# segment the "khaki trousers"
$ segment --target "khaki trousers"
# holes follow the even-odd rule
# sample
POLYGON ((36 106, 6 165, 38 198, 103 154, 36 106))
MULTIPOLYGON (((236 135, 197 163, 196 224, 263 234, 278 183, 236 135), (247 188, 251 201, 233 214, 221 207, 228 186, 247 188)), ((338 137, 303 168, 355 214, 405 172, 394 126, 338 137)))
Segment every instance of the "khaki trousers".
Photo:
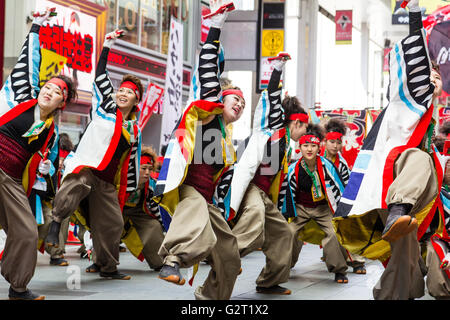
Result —
POLYGON ((293 235, 293 242, 291 268, 295 265, 298 260, 303 243, 304 242, 298 240, 299 233, 308 221, 309 222, 312 218, 326 235, 322 241, 323 253, 328 271, 332 273, 337 273, 346 274, 347 266, 346 260, 347 254, 345 250, 338 241, 332 222, 332 213, 328 206, 329 205, 322 205, 315 208, 307 208, 300 204, 296 204, 297 217, 294 218, 289 225, 291 232, 293 235))
POLYGON ((206 202, 202 195, 189 185, 181 185, 179 189, 180 200, 174 213, 169 229, 159 250, 159 254, 164 260, 164 264, 173 266, 174 261, 184 268, 190 267, 207 258, 211 267, 210 273, 202 286, 198 287, 195 292, 196 299, 206 299, 223 300, 230 299, 236 279, 239 273, 241 264, 236 239, 218 208, 206 202))
POLYGON ((269 287, 289 281, 290 268, 292 235, 287 222, 275 205, 265 193, 254 184, 250 184, 243 199, 240 209, 240 217, 232 231, 237 238, 240 255, 242 257, 255 250, 261 247, 266 257, 266 263, 255 283, 261 287, 269 287))
POLYGON ((118 200, 118 196, 115 186, 100 179, 93 174, 90 169, 84 169, 78 174, 74 174, 65 178, 61 186, 54 199, 54 207, 52 211, 52 217, 55 221, 60 222, 73 214, 83 199, 87 198, 89 205, 89 211, 86 218, 90 226, 93 242, 93 248, 96 254, 94 262, 99 266, 101 272, 115 272, 119 263, 119 250, 120 240, 124 225, 121 209, 118 200))
POLYGON ((33 214, 26 195, 20 180, 13 179, 0 169, 0 224, 4 230, 7 236, 1 263, 1 274, 16 292, 24 292, 27 288, 27 286, 34 274, 37 260, 38 231, 36 220, 33 214))
MULTIPOLYGON (((413 205, 409 215, 414 216, 434 199, 438 194, 438 188, 437 179, 433 162, 431 157, 426 153, 416 148, 412 148, 407 150, 401 154, 394 164, 394 180, 388 190, 386 201, 387 204, 406 203, 413 205)), ((391 257, 383 273, 378 282, 373 289, 374 298, 377 300, 387 299, 392 300, 404 300, 412 298, 418 298, 424 295, 424 279, 419 265, 420 253, 419 244, 417 238, 417 232, 414 231, 402 238, 394 242, 390 243, 391 249, 391 257)), ((388 210, 379 210, 380 216, 384 224, 386 222, 388 210)))
MULTIPOLYGON (((65 245, 68 236, 69 222, 70 216, 61 222, 61 228, 59 236, 59 244, 58 248, 53 246, 49 247, 46 243, 44 249, 53 259, 62 258, 64 257, 65 249, 65 245)), ((39 239, 45 240, 48 233, 49 227, 52 220, 51 217, 52 213, 52 209, 43 202, 42 207, 44 219, 44 224, 39 226, 38 227, 38 235, 39 239)))
POLYGON ((446 299, 450 300, 450 280, 445 271, 440 268, 441 262, 430 240, 427 244, 427 251, 426 264, 428 269, 427 276, 426 284, 430 295, 437 299, 446 299))
POLYGON ((127 207, 123 210, 124 218, 127 217, 131 220, 139 236, 143 245, 143 249, 142 253, 149 266, 155 270, 163 265, 163 259, 158 255, 158 251, 164 239, 163 229, 159 221, 151 217, 144 212, 143 211, 141 206, 131 207, 132 208, 127 207))

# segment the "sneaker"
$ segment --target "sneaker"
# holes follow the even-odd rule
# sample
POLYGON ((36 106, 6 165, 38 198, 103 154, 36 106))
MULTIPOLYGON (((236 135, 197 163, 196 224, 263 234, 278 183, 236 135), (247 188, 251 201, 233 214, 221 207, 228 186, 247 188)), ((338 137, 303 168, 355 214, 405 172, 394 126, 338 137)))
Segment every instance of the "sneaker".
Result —
POLYGON ((267 287, 269 288, 257 286, 256 289, 257 293, 266 294, 272 294, 285 295, 289 295, 291 294, 291 290, 288 289, 280 286, 278 285, 274 285, 276 286, 267 287))
POLYGON ((407 214, 413 206, 409 204, 394 204, 389 206, 389 214, 386 223, 385 227, 382 233, 382 239, 389 242, 393 242, 405 236, 411 232, 415 230, 418 224, 417 219, 412 217, 407 214))
POLYGON ((179 265, 176 263, 174 263, 174 267, 164 264, 160 271, 158 278, 179 285, 183 285, 185 284, 185 280, 182 276, 179 270, 179 265))
POLYGON ((62 258, 50 258, 50 265, 61 266, 67 266, 69 265, 68 261, 62 258))
POLYGON ((58 248, 59 246, 59 236, 61 225, 61 224, 55 221, 52 221, 50 225, 49 230, 47 236, 45 240, 46 244, 50 247, 53 247, 58 248))
POLYGON ((18 292, 14 290, 10 287, 9 290, 9 300, 44 300, 45 298, 45 296, 33 294, 31 290, 27 289, 26 291, 22 292, 18 292))
POLYGON ((130 280, 131 278, 131 276, 121 273, 117 270, 113 272, 100 272, 100 277, 106 278, 112 280, 130 280))

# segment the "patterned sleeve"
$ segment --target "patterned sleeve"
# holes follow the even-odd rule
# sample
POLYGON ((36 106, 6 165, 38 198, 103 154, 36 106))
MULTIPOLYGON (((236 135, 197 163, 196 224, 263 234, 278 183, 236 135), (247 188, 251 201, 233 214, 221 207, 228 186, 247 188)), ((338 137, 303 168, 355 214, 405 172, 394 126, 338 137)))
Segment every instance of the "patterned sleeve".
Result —
POLYGON ((40 25, 33 24, 20 53, 18 60, 14 68, 5 83, 0 93, 0 103, 7 106, 11 109, 23 102, 37 98, 39 90, 39 76, 41 61, 41 52, 39 38, 40 25))
POLYGON ((200 85, 200 99, 213 102, 220 102, 222 91, 218 77, 219 71, 219 56, 220 44, 219 39, 221 30, 213 27, 209 31, 208 36, 199 54, 199 64, 198 73, 200 85))
POLYGON ((97 66, 93 88, 92 108, 91 113, 100 111, 100 108, 103 112, 110 113, 116 113, 116 105, 112 95, 114 91, 114 88, 110 79, 108 73, 106 69, 107 61, 110 49, 106 47, 104 47, 101 53, 97 66))
POLYGON ((280 83, 282 72, 276 69, 273 69, 269 82, 267 90, 268 92, 268 99, 270 104, 269 119, 269 127, 274 129, 278 129, 283 127, 284 121, 284 113, 282 110, 282 98, 281 100, 282 87, 280 83))

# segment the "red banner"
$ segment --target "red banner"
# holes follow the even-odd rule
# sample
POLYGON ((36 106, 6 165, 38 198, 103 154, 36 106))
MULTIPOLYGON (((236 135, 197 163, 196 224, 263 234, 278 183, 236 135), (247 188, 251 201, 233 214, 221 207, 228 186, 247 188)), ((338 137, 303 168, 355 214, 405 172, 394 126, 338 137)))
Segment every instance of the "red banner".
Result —
POLYGON ((335 15, 336 33, 336 44, 352 44, 352 10, 337 10, 335 15))
POLYGON ((445 122, 450 121, 450 107, 443 107, 439 109, 439 126, 442 126, 445 122))
POLYGON ((164 89, 152 83, 149 83, 144 98, 139 106, 141 112, 140 113, 139 123, 138 124, 142 131, 145 126, 157 107, 159 106, 159 103, 164 92, 164 89))
POLYGON ((366 120, 367 110, 346 110, 338 109, 331 111, 316 111, 317 116, 320 117, 320 123, 325 124, 330 118, 336 118, 345 122, 346 122, 348 128, 347 133, 342 139, 343 143, 343 147, 341 151, 342 154, 351 169, 362 146, 366 133, 366 120))

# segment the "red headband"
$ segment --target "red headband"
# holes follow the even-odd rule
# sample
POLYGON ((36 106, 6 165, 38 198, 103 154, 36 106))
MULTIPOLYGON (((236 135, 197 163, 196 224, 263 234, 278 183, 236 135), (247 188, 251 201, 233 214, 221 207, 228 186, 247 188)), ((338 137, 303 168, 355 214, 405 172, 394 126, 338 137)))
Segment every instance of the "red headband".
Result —
POLYGON ((291 114, 289 118, 289 120, 296 121, 294 120, 299 120, 299 121, 304 123, 308 123, 309 119, 308 115, 304 113, 297 113, 295 114, 291 114))
POLYGON ((317 137, 313 135, 305 135, 301 137, 299 143, 301 145, 307 143, 314 143, 312 144, 320 145, 320 139, 317 137))
POLYGON ((122 83, 119 89, 122 88, 128 88, 132 90, 135 94, 138 100, 140 100, 140 92, 136 84, 130 81, 126 81, 122 83))
POLYGON ((327 132, 326 139, 329 140, 341 140, 341 139, 343 136, 344 135, 338 132, 329 132, 328 134, 327 132))
POLYGON ((142 155, 141 157, 140 164, 143 165, 149 164, 153 166, 154 162, 152 157, 148 155, 142 155))
POLYGON ((224 90, 222 93, 222 97, 226 97, 225 96, 233 94, 238 96, 245 100, 243 94, 241 90, 233 89, 227 89, 229 90, 224 90))
POLYGON ((68 95, 68 87, 65 81, 59 78, 57 78, 55 77, 51 79, 46 83, 50 83, 55 85, 59 87, 63 94, 64 103, 65 102, 66 102, 68 95))

